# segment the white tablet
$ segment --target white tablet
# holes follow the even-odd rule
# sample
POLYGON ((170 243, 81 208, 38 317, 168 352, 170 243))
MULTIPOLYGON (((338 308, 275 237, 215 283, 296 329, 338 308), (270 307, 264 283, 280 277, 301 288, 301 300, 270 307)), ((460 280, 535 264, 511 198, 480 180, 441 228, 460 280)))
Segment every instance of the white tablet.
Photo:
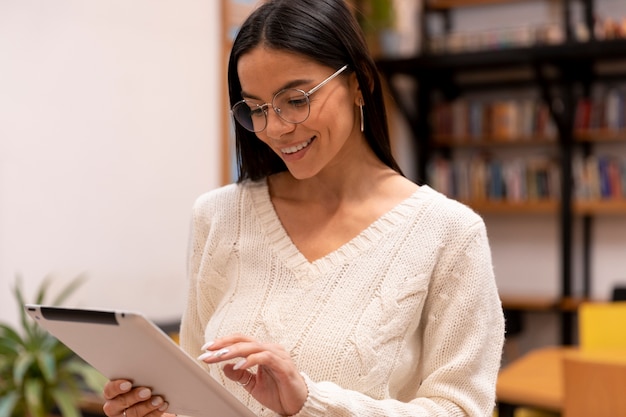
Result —
POLYGON ((140 313, 129 311, 113 311, 64 308, 29 304, 25 306, 27 313, 40 325, 78 355, 109 379, 127 378, 131 380, 135 386, 143 386, 151 388, 154 394, 162 396, 170 404, 167 412, 197 417, 255 417, 254 413, 249 409, 210 375, 200 362, 186 353, 167 335, 152 322, 140 313))

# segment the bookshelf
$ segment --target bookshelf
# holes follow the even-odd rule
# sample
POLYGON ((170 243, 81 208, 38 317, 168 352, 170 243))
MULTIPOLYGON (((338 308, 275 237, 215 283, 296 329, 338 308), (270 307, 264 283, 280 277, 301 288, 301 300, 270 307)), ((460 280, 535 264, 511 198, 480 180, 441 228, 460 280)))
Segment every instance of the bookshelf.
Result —
MULTIPOLYGON (((598 155, 596 147, 609 145, 623 148, 626 144, 626 114, 621 93, 603 98, 618 104, 622 116, 615 116, 610 123, 588 123, 594 118, 583 112, 601 105, 592 105, 595 86, 616 85, 626 80, 626 39, 617 37, 598 37, 593 27, 594 0, 581 0, 588 37, 580 39, 570 18, 572 0, 545 0, 560 2, 562 6, 562 32, 564 36, 560 42, 537 42, 525 45, 512 44, 504 48, 443 51, 431 48, 429 34, 422 29, 422 53, 410 57, 378 59, 378 67, 387 80, 392 95, 413 134, 416 146, 416 179, 444 190, 452 190, 453 195, 480 213, 509 216, 556 215, 559 225, 560 298, 547 304, 542 300, 509 303, 522 310, 532 310, 545 305, 561 313, 561 340, 563 344, 572 344, 574 335, 573 321, 576 305, 590 296, 593 217, 626 215, 626 161, 621 158, 622 175, 619 179, 620 189, 612 194, 603 194, 599 191, 583 193, 580 189, 581 169, 600 171, 599 164, 607 164, 613 155, 598 155), (531 153, 545 154, 552 164, 543 176, 543 184, 551 184, 551 193, 539 198, 514 199, 483 190, 481 195, 453 194, 461 188, 452 178, 459 167, 452 165, 456 154, 463 153, 483 155, 485 166, 477 171, 465 171, 460 178, 484 176, 484 182, 497 183, 491 173, 498 168, 489 165, 498 154, 531 153), (498 126, 501 120, 529 118, 520 115, 522 106, 533 109, 536 119, 539 109, 548 117, 550 125, 543 131, 498 126), (469 129, 471 100, 476 97, 493 106, 489 111, 491 127, 477 130, 469 129), (582 293, 574 293, 573 263, 582 258, 582 293), (582 255, 574 257, 574 227, 579 220, 582 224, 582 255), (523 97, 503 104, 494 98, 504 90, 506 97, 523 97), (406 78, 413 81, 413 88, 406 89, 406 78)), ((456 8, 482 6, 489 7, 524 0, 432 0, 425 4, 421 14, 422 26, 431 13, 444 14, 450 30, 449 13, 456 8)), ((590 189, 612 188, 597 177, 590 189)), ((603 115, 616 112, 605 108, 603 115)), ((484 124, 486 116, 479 117, 484 124)))

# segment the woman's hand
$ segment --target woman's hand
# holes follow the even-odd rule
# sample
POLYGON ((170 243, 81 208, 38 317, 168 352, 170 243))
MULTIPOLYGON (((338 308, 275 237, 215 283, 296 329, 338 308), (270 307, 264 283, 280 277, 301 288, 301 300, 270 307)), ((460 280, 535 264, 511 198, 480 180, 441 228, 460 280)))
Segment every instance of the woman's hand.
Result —
POLYGON ((152 417, 167 416, 173 416, 163 412, 167 410, 168 404, 161 396, 153 396, 151 390, 145 387, 133 387, 131 382, 126 380, 114 380, 106 383, 103 392, 106 401, 103 407, 104 413, 110 417, 141 417, 148 416, 152 417))
POLYGON ((208 364, 231 360, 237 358, 242 358, 235 363, 226 363, 223 368, 226 377, 237 382, 261 404, 282 415, 293 415, 299 412, 307 399, 308 391, 305 381, 298 371, 290 356, 282 346, 274 344, 265 344, 248 337, 238 334, 221 338, 203 346, 202 350, 208 350, 198 358, 208 364), (256 366, 256 373, 252 368, 256 366))

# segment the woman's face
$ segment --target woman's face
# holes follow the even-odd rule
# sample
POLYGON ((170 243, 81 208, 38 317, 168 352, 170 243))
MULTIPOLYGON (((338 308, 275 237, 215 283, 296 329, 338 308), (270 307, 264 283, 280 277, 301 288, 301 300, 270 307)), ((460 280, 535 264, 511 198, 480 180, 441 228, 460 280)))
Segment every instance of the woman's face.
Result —
MULTIPOLYGON (((346 159, 359 154, 354 147, 363 145, 358 106, 361 96, 355 74, 337 76, 309 96, 310 106, 310 114, 304 122, 298 124, 290 123, 280 118, 270 105, 267 109, 267 126, 263 131, 256 133, 257 137, 271 148, 285 163, 290 172, 295 178, 302 179, 313 177, 327 168, 334 166, 345 167, 346 159)), ((331 68, 320 64, 304 56, 259 46, 242 56, 239 60, 237 68, 242 90, 243 98, 259 105, 271 102, 276 93, 286 88, 295 88, 307 92, 333 74, 338 68, 331 68)))

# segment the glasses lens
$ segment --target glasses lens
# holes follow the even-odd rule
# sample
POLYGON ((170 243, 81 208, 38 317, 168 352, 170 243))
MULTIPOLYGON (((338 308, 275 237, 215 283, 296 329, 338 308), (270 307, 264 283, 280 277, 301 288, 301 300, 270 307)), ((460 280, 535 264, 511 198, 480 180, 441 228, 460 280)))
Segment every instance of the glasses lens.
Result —
POLYGON ((240 125, 251 132, 259 132, 265 129, 267 121, 265 109, 261 106, 244 100, 235 104, 232 109, 233 116, 240 125))
POLYGON ((277 114, 284 120, 290 123, 300 123, 305 121, 309 117, 310 109, 309 99, 304 91, 296 89, 287 89, 277 93, 273 100, 273 106, 277 114))

